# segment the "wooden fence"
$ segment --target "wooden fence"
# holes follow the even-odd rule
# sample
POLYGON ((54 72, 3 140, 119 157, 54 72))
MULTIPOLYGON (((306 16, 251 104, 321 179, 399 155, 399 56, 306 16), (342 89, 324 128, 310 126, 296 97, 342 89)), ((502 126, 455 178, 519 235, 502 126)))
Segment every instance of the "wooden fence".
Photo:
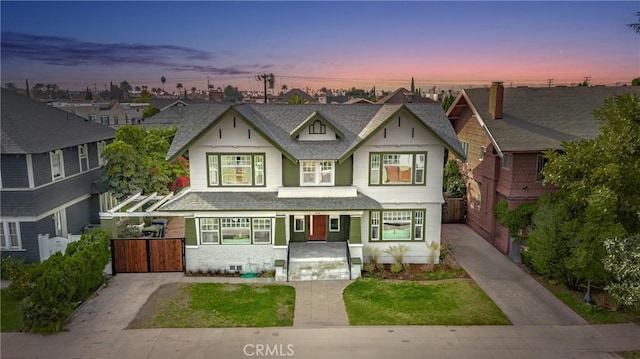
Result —
POLYGON ((111 239, 111 246, 113 274, 120 273, 168 272, 180 272, 184 271, 184 238, 128 238, 126 239, 111 239))
POLYGON ((464 223, 466 218, 466 200, 463 198, 445 198, 445 204, 443 210, 442 223, 464 223))

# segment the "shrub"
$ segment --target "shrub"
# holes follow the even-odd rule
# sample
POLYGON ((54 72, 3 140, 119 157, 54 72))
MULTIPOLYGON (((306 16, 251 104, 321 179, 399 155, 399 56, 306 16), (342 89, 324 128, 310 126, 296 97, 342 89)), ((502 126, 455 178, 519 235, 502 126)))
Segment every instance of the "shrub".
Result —
POLYGON ((390 269, 392 273, 400 273, 403 269, 403 265, 400 263, 398 262, 391 265, 390 269))
POLYGON ((103 230, 94 230, 83 235, 80 241, 69 244, 64 255, 57 252, 31 271, 26 285, 28 289, 28 295, 21 300, 21 307, 25 326, 29 331, 41 333, 53 333, 60 330, 68 317, 79 304, 90 297, 94 290, 104 283, 103 270, 110 259, 109 240, 109 233, 103 230))
POLYGON ((635 307, 640 308, 640 235, 636 235, 628 238, 621 238, 609 239, 605 241, 605 247, 608 255, 604 258, 604 263, 605 269, 613 274, 613 279, 605 288, 615 302, 623 305, 627 307, 635 307))
POLYGON ((0 262, 0 278, 8 280, 14 280, 20 276, 20 273, 24 271, 27 265, 23 257, 8 256, 2 258, 0 262))
POLYGON ((465 182, 460 172, 455 160, 449 160, 444 168, 443 175, 443 188, 444 196, 448 198, 463 198, 466 193, 466 187, 465 182))
POLYGON ((430 265, 431 264, 436 264, 436 262, 440 255, 440 251, 441 247, 440 243, 433 241, 431 241, 428 246, 429 250, 430 251, 428 257, 430 265))
POLYGON ((365 250, 366 253, 369 257, 370 262, 374 264, 378 264, 380 261, 380 257, 382 253, 381 249, 377 247, 366 247, 365 250))
POLYGON ((402 264, 404 261, 404 257, 410 250, 410 249, 407 245, 401 244, 399 245, 393 245, 388 248, 385 252, 394 258, 395 263, 402 264))
POLYGON ((364 267, 365 272, 370 273, 370 274, 374 272, 376 268, 375 264, 371 263, 366 263, 365 262, 364 267))

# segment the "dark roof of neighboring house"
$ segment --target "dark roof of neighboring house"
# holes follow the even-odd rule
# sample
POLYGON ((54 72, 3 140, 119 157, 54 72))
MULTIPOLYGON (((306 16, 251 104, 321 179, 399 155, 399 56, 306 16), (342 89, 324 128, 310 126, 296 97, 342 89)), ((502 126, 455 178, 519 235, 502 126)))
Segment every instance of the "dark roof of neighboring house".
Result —
POLYGON ((177 99, 173 98, 168 99, 164 98, 152 98, 149 102, 150 106, 152 106, 157 108, 161 110, 163 110, 167 108, 181 103, 184 105, 188 105, 190 103, 182 99, 177 99))
MULTIPOLYGON (((553 87, 549 88, 504 88, 503 119, 494 120, 489 111, 489 88, 464 89, 456 100, 456 104, 463 98, 463 102, 470 101, 472 107, 490 135, 498 152, 536 151, 561 148, 562 142, 582 138, 593 138, 599 134, 600 124, 593 118, 593 111, 603 105, 606 98, 626 93, 640 93, 640 87, 553 87)), ((453 110, 453 105, 449 116, 461 110, 453 110)))
POLYGON ((400 103, 404 104, 409 103, 434 103, 436 102, 428 98, 424 98, 419 96, 416 96, 410 91, 402 87, 397 89, 388 95, 376 101, 376 104, 396 103, 396 104, 400 103))
POLYGON ((302 99, 307 101, 309 103, 317 103, 318 101, 313 97, 309 95, 305 92, 300 89, 296 88, 290 90, 286 93, 278 97, 278 102, 286 102, 290 100, 293 96, 297 96, 302 99))
POLYGON ((319 211, 336 210, 361 210, 382 209, 381 204, 367 196, 358 192, 357 197, 333 197, 311 198, 278 198, 278 192, 189 192, 169 202, 160 208, 161 211, 195 211, 232 210, 315 210, 319 211))
POLYGON ((192 142, 204 132, 227 111, 235 111, 277 146, 286 155, 294 159, 341 159, 352 152, 365 140, 376 131, 396 113, 403 110, 412 114, 420 121, 450 150, 459 155, 463 153, 462 148, 450 123, 439 104, 397 104, 357 106, 310 104, 301 105, 279 104, 198 104, 183 108, 177 131, 167 157, 172 158, 186 151, 192 142), (297 141, 290 133, 306 120, 315 112, 333 125, 345 136, 335 141, 297 141))
POLYGON ((0 146, 2 154, 20 154, 43 153, 72 146, 115 138, 115 130, 107 126, 88 121, 88 120, 60 109, 54 108, 38 101, 2 88, 1 93, 1 118, 0 122, 1 134, 1 142, 0 146))

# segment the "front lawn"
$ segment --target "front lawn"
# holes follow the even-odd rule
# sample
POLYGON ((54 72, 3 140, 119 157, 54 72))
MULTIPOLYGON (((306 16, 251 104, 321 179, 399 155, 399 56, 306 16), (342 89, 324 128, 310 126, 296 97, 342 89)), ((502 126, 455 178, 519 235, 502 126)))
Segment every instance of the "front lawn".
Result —
POLYGON ((23 328, 22 315, 20 310, 18 301, 12 298, 7 294, 6 290, 0 290, 1 311, 0 332, 19 332, 23 328))
POLYGON ((418 282, 391 282, 369 279, 355 281, 345 289, 343 295, 349 319, 351 325, 510 325, 511 323, 490 298, 473 282, 469 280, 458 280, 432 283, 418 282))
POLYGON ((173 283, 161 286, 150 297, 128 328, 201 328, 224 327, 259 327, 292 326, 295 300, 295 291, 293 287, 281 285, 264 285, 213 283, 197 283, 183 284, 173 283))

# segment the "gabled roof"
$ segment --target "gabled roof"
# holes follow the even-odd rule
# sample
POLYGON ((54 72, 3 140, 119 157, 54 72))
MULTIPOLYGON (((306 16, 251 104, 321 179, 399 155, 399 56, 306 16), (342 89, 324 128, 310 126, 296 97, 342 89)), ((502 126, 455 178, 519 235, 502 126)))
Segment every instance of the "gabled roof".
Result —
POLYGON ((583 138, 593 138, 599 134, 600 124, 594 120, 593 111, 603 105, 604 99, 625 93, 640 93, 640 88, 636 87, 554 87, 550 88, 504 88, 503 119, 494 120, 489 111, 489 88, 464 89, 456 99, 447 114, 454 122, 463 108, 467 107, 471 109, 487 132, 499 154, 506 152, 541 151, 548 149, 560 149, 562 142, 583 138))
POLYGON ((345 104, 371 104, 375 103, 367 99, 361 98, 353 98, 345 102, 343 103, 345 104))
POLYGON ((338 129, 336 124, 331 120, 317 111, 315 111, 309 115, 307 119, 291 131, 291 137, 295 138, 297 136, 305 129, 311 125, 318 120, 325 125, 329 126, 336 134, 339 138, 343 138, 344 134, 338 129))
POLYGON ((115 130, 107 126, 95 123, 71 113, 47 105, 38 101, 2 88, 1 93, 1 117, 0 121, 1 135, 1 142, 0 146, 2 154, 22 154, 43 153, 72 146, 115 138, 115 130))
POLYGON ((167 99, 157 98, 153 98, 148 102, 150 102, 150 106, 156 107, 162 111, 167 110, 167 109, 177 105, 187 106, 189 103, 183 100, 179 99, 167 99))
POLYGON ((343 160, 378 131, 399 112, 405 110, 419 121, 450 150, 458 155, 462 154, 462 148, 456 137, 452 127, 438 103, 427 104, 351 106, 339 105, 308 104, 302 105, 278 104, 196 104, 183 108, 183 116, 178 126, 178 130, 167 155, 170 159, 182 154, 208 129, 212 127, 228 111, 234 111, 288 157, 293 160, 330 159, 343 160), (309 118, 314 113, 321 113, 324 118, 329 119, 335 128, 343 137, 333 141, 307 141, 301 142, 292 137, 291 133, 309 118))
POLYGON ((376 104, 395 104, 418 103, 434 103, 436 102, 430 99, 417 96, 412 92, 402 87, 397 89, 388 95, 376 101, 376 104))

